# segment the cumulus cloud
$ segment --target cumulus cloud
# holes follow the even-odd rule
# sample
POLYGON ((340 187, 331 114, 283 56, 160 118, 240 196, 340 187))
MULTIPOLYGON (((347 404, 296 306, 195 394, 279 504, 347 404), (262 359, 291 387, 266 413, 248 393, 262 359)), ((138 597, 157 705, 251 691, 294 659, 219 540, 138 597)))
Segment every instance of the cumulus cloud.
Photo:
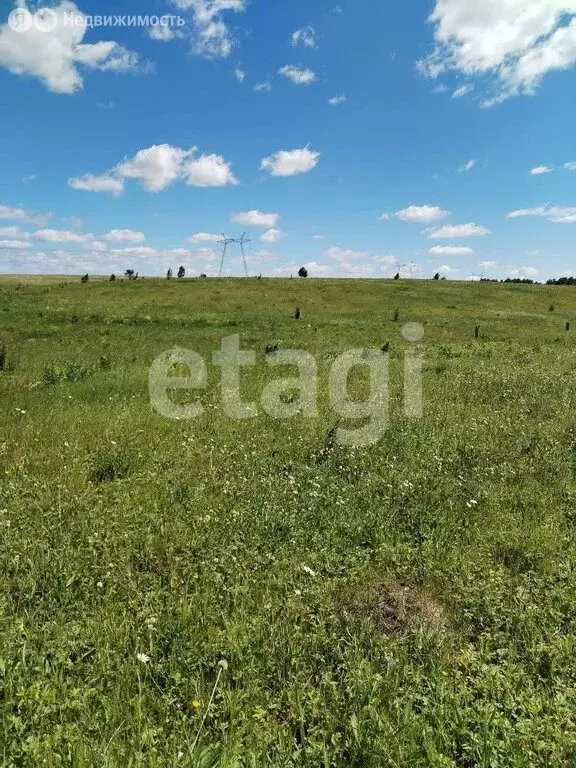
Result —
POLYGON ((538 277, 539 272, 535 267, 529 266, 509 266, 506 268, 505 275, 507 277, 513 278, 528 279, 534 279, 538 277))
POLYGON ((344 263, 348 263, 353 260, 365 258, 369 255, 367 251, 348 249, 344 249, 340 247, 332 247, 325 250, 324 255, 328 258, 344 263))
POLYGON ((197 156, 197 147, 186 149, 166 144, 152 146, 138 151, 134 157, 124 160, 111 170, 99 175, 87 174, 83 176, 70 179, 67 184, 77 190, 100 192, 109 192, 114 195, 119 195, 124 190, 124 179, 136 179, 146 191, 155 192, 161 191, 177 180, 183 180, 189 185, 199 187, 217 187, 238 183, 232 172, 230 164, 221 156, 214 154, 197 156))
POLYGON ((0 240, 0 249, 25 249, 30 247, 30 243, 28 241, 10 240, 0 240))
POLYGON ((236 67, 234 71, 234 74, 239 83, 243 83, 245 80, 246 76, 246 72, 240 67, 236 67))
POLYGON ((237 185, 238 181, 232 172, 230 164, 222 156, 214 154, 200 156, 185 163, 183 168, 185 180, 188 185, 198 187, 219 187, 229 185, 237 185))
POLYGON ((35 214, 31 214, 21 207, 15 208, 0 204, 0 220, 5 219, 19 221, 23 223, 39 226, 43 226, 48 222, 51 217, 51 213, 35 214))
POLYGON ((270 228, 260 236, 260 241, 268 243, 275 243, 287 236, 285 233, 278 229, 270 228))
POLYGON ((544 165, 540 165, 530 170, 530 175, 534 176, 547 174, 551 172, 552 172, 553 169, 549 167, 544 165))
POLYGON ((466 163, 458 168, 458 172, 460 173, 464 173, 469 172, 474 169, 477 163, 477 161, 473 159, 471 159, 466 163))
POLYGON ((479 266, 484 269, 493 269, 497 267, 497 262, 488 260, 489 261, 483 261, 479 263, 479 266))
MULTIPOLYGON (((0 25, 0 65, 17 75, 36 77, 53 93, 72 94, 83 88, 82 68, 118 73, 143 71, 138 55, 112 40, 82 44, 87 29, 84 24, 65 24, 65 14, 74 14, 77 19, 86 19, 73 1, 63 0, 51 9, 47 21, 56 22, 53 31, 45 31, 33 23, 27 31, 12 30, 7 24, 0 25)), ((24 1, 17 4, 23 13, 29 12, 24 1)))
POLYGON ((567 207, 546 205, 528 209, 521 209, 515 210, 507 214, 506 217, 511 219, 525 217, 542 217, 553 223, 576 223, 576 207, 567 207))
POLYGON ((235 213, 231 217, 231 222, 240 224, 245 226, 260 227, 268 229, 274 228, 278 222, 279 218, 279 214, 273 213, 264 213, 258 210, 249 210, 251 211, 235 213))
POLYGON ((194 53, 209 59, 228 58, 235 44, 234 38, 227 24, 223 19, 225 11, 239 13, 246 10, 246 0, 172 0, 175 6, 183 10, 190 10, 192 14, 193 33, 192 38, 192 49, 194 53))
POLYGON ((473 90, 472 86, 468 85, 463 85, 454 90, 452 94, 452 98, 455 99, 461 98, 469 93, 473 90))
POLYGON ((430 223, 434 221, 438 221, 443 219, 450 215, 450 211, 444 210, 438 206, 427 205, 417 206, 413 205, 391 214, 384 213, 381 218, 385 220, 394 217, 406 222, 421 223, 430 223))
POLYGON ((466 256, 474 254, 474 250, 470 247, 446 246, 433 246, 428 253, 432 256, 466 256))
POLYGON ((295 47, 300 46, 312 48, 316 47, 315 31, 313 27, 307 26, 293 32, 291 36, 291 45, 295 47))
POLYGON ((85 234, 64 230, 45 229, 34 232, 32 235, 35 239, 48 242, 61 243, 77 243, 81 244, 91 242, 95 237, 91 234, 85 234))
POLYGON ((261 160, 260 170, 268 170, 271 175, 285 177, 308 172, 316 166, 320 157, 320 153, 313 151, 308 147, 291 150, 282 150, 261 160))
POLYGON ((491 234, 490 230, 482 226, 472 223, 460 225, 447 225, 437 228, 433 228, 426 230, 428 234, 428 239, 452 239, 468 237, 484 236, 491 234))
POLYGON ((27 239, 31 236, 29 233, 22 230, 18 227, 14 226, 10 226, 6 227, 0 227, 0 237, 4 238, 19 239, 17 240, 27 239))
POLYGON ((139 243, 145 241, 145 235, 141 232, 128 229, 113 229, 101 236, 101 240, 108 242, 130 242, 139 243))
POLYGON ((328 99, 328 103, 333 106, 337 106, 342 104, 346 101, 346 97, 344 94, 340 94, 328 99))
POLYGON ((491 93, 484 103, 489 106, 516 95, 534 93, 547 73, 556 70, 566 70, 576 63, 576 3, 572 0, 496 0, 480 3, 475 0, 436 0, 435 8, 429 17, 429 22, 434 25, 435 47, 431 54, 419 64, 420 71, 434 79, 446 72, 455 71, 469 78, 489 78, 491 93))
POLYGON ((568 162, 564 164, 564 168, 570 171, 576 171, 576 161, 571 161, 573 162, 568 162))
POLYGON ((286 65, 280 68, 279 73, 287 78, 297 85, 308 85, 316 80, 316 75, 313 70, 305 67, 300 67, 292 65, 286 65))
POLYGON ((254 88, 255 93, 256 92, 269 92, 272 90, 272 86, 270 82, 268 81, 264 81, 256 84, 254 88))
POLYGON ((98 174, 85 174, 81 176, 72 178, 68 180, 68 184, 71 188, 79 191, 98 192, 102 192, 109 193, 116 197, 124 192, 124 180, 108 174, 96 175, 98 174))
POLYGON ((218 242, 222 237, 222 235, 210 233, 202 232, 192 234, 188 239, 189 242, 197 243, 200 242, 218 242))

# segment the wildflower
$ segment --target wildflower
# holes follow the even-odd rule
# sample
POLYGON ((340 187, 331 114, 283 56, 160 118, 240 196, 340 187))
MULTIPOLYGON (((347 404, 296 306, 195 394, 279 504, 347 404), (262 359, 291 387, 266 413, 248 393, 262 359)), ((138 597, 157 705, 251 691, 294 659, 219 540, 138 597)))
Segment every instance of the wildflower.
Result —
POLYGON ((295 589, 294 594, 297 596, 301 596, 302 594, 301 590, 297 589, 295 589))
POLYGON ((99 589, 103 588, 103 583, 102 581, 98 581, 96 585, 99 589))
POLYGON ((150 657, 147 655, 143 653, 137 653, 136 656, 138 660, 139 661, 144 664, 146 664, 150 661, 150 657))
POLYGON ((316 576, 316 572, 312 570, 309 566, 303 564, 302 569, 304 571, 311 576, 314 577, 316 576))
POLYGON ((221 659, 218 663, 218 665, 224 672, 227 671, 228 667, 228 663, 225 659, 221 659))
POLYGON ((195 699, 190 702, 190 706, 195 709, 197 709, 201 707, 201 703, 199 700, 195 699))

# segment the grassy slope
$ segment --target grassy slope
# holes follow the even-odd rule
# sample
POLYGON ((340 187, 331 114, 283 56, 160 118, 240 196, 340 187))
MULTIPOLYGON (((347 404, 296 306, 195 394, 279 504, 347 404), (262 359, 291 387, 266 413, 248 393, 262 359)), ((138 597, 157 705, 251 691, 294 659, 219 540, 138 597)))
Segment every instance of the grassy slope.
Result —
POLYGON ((574 633, 576 622, 574 514, 576 454, 575 376, 576 342, 563 323, 571 319, 576 334, 576 293, 570 288, 408 281, 156 281, 104 283, 0 281, 0 336, 8 350, 8 369, 0 373, 3 415, 0 442, 0 765, 101 766, 458 766, 569 766, 576 760, 574 633), (151 411, 147 391, 148 367, 157 354, 178 344, 209 357, 224 335, 240 333, 243 347, 258 349, 260 366, 247 377, 246 399, 256 399, 273 374, 263 359, 267 343, 314 352, 324 375, 335 356, 347 348, 391 345, 392 413, 391 426, 378 445, 353 451, 337 449, 316 460, 335 421, 321 385, 320 419, 229 421, 218 408, 217 374, 211 369, 212 387, 199 395, 208 415, 191 422, 169 422, 151 411), (425 322, 425 418, 411 423, 401 415, 403 338, 392 316, 398 306, 401 320, 425 322), (403 616, 394 584, 408 585, 414 603, 403 616), (197 745, 193 746, 223 659, 227 661, 197 745), (297 304, 304 314, 299 324, 290 317, 297 304))

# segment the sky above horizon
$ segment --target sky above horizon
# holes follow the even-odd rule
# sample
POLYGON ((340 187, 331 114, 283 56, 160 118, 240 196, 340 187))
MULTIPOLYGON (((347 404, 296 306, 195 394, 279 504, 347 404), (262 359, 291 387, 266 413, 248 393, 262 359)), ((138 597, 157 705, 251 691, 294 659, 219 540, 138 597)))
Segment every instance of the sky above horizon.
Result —
MULTIPOLYGON (((0 273, 120 274, 130 268, 142 275, 161 275, 184 264, 188 274, 219 274, 221 237, 246 236, 249 273, 287 277, 305 265, 311 277, 390 277, 400 270, 403 277, 430 277, 437 272, 449 279, 524 277, 539 280, 575 274, 576 160, 574 133, 576 70, 576 0, 432 0, 410 4, 355 0, 293 0, 287 4, 252 0, 81 0, 34 4, 0 0, 0 273)), ((238 247, 228 249, 223 274, 244 274, 238 247)))

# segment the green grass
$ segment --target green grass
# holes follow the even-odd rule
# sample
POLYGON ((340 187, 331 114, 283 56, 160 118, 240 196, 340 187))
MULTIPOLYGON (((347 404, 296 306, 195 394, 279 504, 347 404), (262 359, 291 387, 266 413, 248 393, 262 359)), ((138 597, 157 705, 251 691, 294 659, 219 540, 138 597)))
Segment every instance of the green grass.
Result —
POLYGON ((5 352, 0 378, 2 425, 0 440, 0 766, 154 766, 434 768, 576 766, 576 543, 576 335, 563 329, 568 320, 576 330, 576 293, 572 288, 412 281, 239 280, 74 282, 0 280, 0 341, 5 352), (319 419, 229 421, 219 407, 218 370, 209 365, 210 388, 193 394, 205 407, 205 416, 190 422, 166 420, 152 410, 148 396, 148 370, 156 355, 177 345, 210 357, 224 336, 235 334, 258 353, 258 367, 246 376, 245 399, 256 399, 275 374, 264 360, 267 344, 315 353, 324 383, 331 362, 347 348, 390 346, 392 423, 380 442, 352 450, 331 445, 326 437, 337 421, 321 384, 319 419), (410 422, 402 409, 404 340, 400 328, 408 320, 425 324, 424 419, 410 422), (304 315, 298 323, 291 317, 297 305, 304 315))

